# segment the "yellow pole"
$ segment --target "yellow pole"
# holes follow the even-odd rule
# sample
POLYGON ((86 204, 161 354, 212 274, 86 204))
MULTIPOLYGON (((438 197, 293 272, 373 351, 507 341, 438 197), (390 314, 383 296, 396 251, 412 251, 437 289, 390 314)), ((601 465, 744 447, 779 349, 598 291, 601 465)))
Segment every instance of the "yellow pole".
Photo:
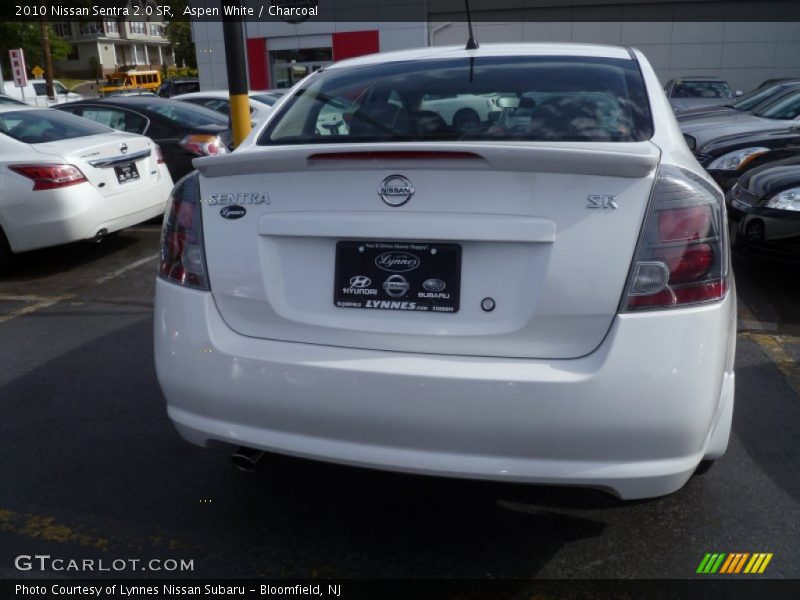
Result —
POLYGON ((247 137, 251 130, 249 99, 247 94, 236 94, 230 93, 230 114, 232 130, 233 143, 234 147, 238 147, 241 142, 247 137))

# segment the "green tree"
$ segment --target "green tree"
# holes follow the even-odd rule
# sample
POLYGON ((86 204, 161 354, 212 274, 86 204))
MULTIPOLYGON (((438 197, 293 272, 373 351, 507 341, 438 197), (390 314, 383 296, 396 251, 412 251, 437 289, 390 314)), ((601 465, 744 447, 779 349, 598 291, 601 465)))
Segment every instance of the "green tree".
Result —
POLYGON ((197 69, 197 62, 194 43, 191 36, 191 23, 183 21, 172 21, 165 26, 165 35, 172 45, 175 56, 177 66, 185 66, 193 69, 197 69))
MULTIPOLYGON (((30 69, 37 65, 44 67, 41 40, 40 26, 38 22, 14 21, 16 22, 0 22, 0 61, 2 62, 4 79, 8 80, 11 74, 8 56, 8 49, 22 48, 25 54, 26 64, 30 73, 30 69)), ((52 61, 66 60, 71 51, 71 44, 55 34, 51 25, 49 32, 52 61)))

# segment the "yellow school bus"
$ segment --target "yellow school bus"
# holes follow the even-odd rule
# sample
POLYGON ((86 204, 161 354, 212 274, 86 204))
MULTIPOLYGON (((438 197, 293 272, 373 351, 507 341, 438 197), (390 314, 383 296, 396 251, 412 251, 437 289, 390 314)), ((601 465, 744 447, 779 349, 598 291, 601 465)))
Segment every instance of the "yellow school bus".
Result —
POLYGON ((156 70, 141 71, 133 70, 128 71, 118 71, 107 75, 107 81, 105 85, 99 88, 100 95, 107 95, 114 92, 141 89, 150 90, 155 92, 161 84, 161 79, 160 72, 156 70))

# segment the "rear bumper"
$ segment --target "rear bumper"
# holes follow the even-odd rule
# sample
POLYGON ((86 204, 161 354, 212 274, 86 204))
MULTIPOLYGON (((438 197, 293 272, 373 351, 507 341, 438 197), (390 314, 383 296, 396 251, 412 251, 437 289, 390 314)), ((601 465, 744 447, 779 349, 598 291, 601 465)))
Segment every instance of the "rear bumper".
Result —
POLYGON ((2 208, 2 222, 13 252, 21 252, 93 238, 101 231, 112 232, 132 226, 163 214, 173 184, 165 168, 157 181, 146 187, 104 198, 92 185, 86 183, 56 190, 31 192, 26 201, 2 208))
POLYGON ((568 360, 505 359, 415 354, 343 348, 249 338, 232 331, 221 318, 210 294, 182 288, 159 279, 156 286, 155 351, 157 375, 167 400, 169 415, 184 438, 202 446, 213 440, 346 464, 425 474, 534 483, 589 486, 604 489, 626 499, 659 496, 681 488, 702 458, 715 458, 725 451, 733 401, 733 356, 735 341, 735 297, 732 292, 722 303, 706 307, 619 316, 601 347, 586 357, 568 360))

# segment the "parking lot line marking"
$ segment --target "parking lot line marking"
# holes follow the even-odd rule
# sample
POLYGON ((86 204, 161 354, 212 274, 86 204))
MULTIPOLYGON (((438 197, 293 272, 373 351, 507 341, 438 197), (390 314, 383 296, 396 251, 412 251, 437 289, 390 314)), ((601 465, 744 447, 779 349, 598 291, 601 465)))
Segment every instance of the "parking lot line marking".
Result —
POLYGON ((69 542, 104 550, 109 540, 102 538, 97 538, 77 532, 73 529, 56 522, 55 517, 19 513, 0 509, 0 531, 18 534, 35 539, 51 542, 69 542))
POLYGON ((73 297, 73 295, 66 295, 50 297, 22 296, 8 296, 0 295, 0 301, 15 301, 32 302, 34 303, 0 316, 0 324, 10 321, 18 317, 27 315, 73 297))
POLYGON ((800 396, 800 366, 793 359, 791 355, 785 348, 785 344, 790 343, 794 339, 787 336, 766 334, 753 332, 746 332, 741 335, 756 343, 762 350, 777 366, 795 392, 800 396))
POLYGON ((795 392, 800 396, 800 366, 794 360, 785 346, 792 343, 797 343, 798 339, 791 336, 768 332, 777 331, 778 327, 777 323, 763 322, 756 317, 743 300, 739 297, 738 304, 739 333, 756 344, 777 366, 795 392))
POLYGON ((53 543, 72 543, 105 551, 110 549, 110 546, 136 548, 140 551, 146 548, 176 550, 182 550, 188 547, 186 542, 174 539, 161 535, 155 535, 144 538, 133 537, 129 538, 115 535, 103 536, 93 527, 77 526, 66 525, 57 521, 56 517, 52 516, 23 513, 5 509, 0 509, 0 532, 4 532, 53 543))
POLYGON ((110 280, 120 276, 127 272, 137 268, 160 257, 160 254, 157 253, 138 260, 95 280, 95 284, 98 285, 102 284, 110 280))

